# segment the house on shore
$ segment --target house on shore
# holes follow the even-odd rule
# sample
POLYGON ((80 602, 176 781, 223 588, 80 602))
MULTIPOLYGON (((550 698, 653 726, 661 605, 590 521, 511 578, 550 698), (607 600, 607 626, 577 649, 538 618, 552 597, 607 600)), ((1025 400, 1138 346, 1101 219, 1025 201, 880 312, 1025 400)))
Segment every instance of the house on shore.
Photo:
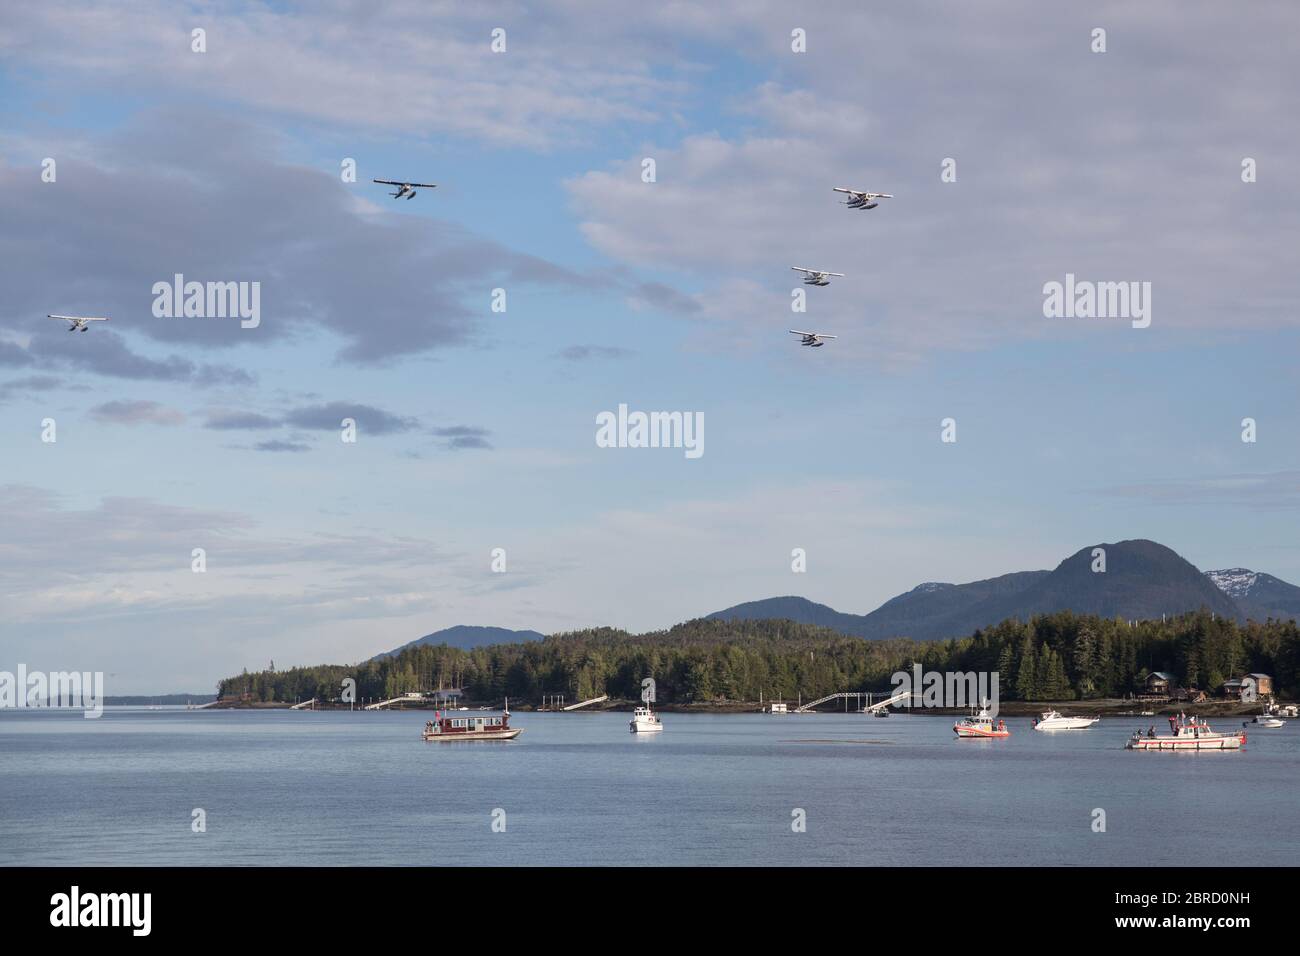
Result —
POLYGON ((1141 697, 1169 698, 1176 689, 1174 676, 1166 672, 1154 671, 1149 674, 1144 683, 1141 697))
POLYGON ((1274 693, 1274 686, 1272 677, 1266 674, 1256 672, 1225 681, 1220 688, 1220 695, 1225 698, 1240 697, 1247 686, 1247 680, 1253 681, 1253 690, 1256 698, 1265 698, 1272 697, 1274 693))

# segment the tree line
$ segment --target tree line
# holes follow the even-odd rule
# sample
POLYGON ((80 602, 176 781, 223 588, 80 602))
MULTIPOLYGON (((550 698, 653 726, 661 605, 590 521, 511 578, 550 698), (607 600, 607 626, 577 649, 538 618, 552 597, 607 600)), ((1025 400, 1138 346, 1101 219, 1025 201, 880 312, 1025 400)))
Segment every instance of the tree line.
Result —
POLYGON ((358 700, 391 698, 407 692, 459 687, 470 701, 495 702, 507 696, 520 702, 540 700, 542 694, 563 694, 572 702, 608 694, 612 699, 639 699, 642 679, 653 677, 659 703, 677 703, 809 699, 840 691, 888 689, 892 673, 920 664, 925 671, 998 672, 1000 699, 1033 701, 1121 697, 1139 690, 1151 671, 1169 672, 1179 686, 1213 692, 1227 679, 1255 671, 1273 675, 1277 692, 1291 697, 1300 692, 1300 635, 1294 620, 1238 623, 1202 611, 1160 621, 1133 622, 1061 612, 1021 621, 1011 619, 961 638, 938 641, 864 640, 819 627, 780 620, 743 621, 693 620, 667 630, 635 635, 608 627, 557 634, 538 641, 462 650, 445 645, 419 645, 392 656, 353 665, 325 665, 241 674, 218 682, 218 695, 264 702, 338 699, 344 678, 355 679, 358 700))

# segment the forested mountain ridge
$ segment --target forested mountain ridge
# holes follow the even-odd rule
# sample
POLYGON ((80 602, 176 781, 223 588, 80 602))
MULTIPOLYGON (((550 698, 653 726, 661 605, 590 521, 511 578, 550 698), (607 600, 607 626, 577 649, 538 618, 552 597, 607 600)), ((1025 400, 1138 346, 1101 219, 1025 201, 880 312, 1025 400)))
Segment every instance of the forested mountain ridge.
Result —
POLYGON ((1134 622, 1063 612, 1036 616, 1029 621, 1007 620, 963 638, 932 641, 902 639, 866 641, 825 628, 779 620, 743 621, 693 620, 667 630, 638 635, 607 628, 579 631, 534 641, 463 650, 443 645, 418 645, 391 656, 354 665, 328 665, 238 675, 218 682, 220 696, 284 702, 312 698, 337 699, 344 678, 356 679, 358 698, 372 699, 459 685, 472 701, 539 700, 543 693, 563 693, 573 701, 606 694, 618 699, 637 699, 643 677, 655 678, 659 702, 674 703, 810 698, 838 691, 885 689, 892 673, 919 663, 926 671, 998 671, 1002 700, 1050 700, 1121 696, 1134 690, 1151 670, 1169 671, 1180 685, 1214 690, 1224 680, 1250 671, 1273 674, 1280 694, 1300 694, 1300 633, 1294 621, 1240 624, 1233 619, 1203 611, 1160 620, 1134 622))

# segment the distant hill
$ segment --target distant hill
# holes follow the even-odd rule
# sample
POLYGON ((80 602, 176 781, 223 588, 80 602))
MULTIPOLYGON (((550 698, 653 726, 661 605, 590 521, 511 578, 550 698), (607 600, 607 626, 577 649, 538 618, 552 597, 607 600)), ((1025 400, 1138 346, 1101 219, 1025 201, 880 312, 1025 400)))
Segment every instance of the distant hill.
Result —
POLYGON ((846 634, 875 639, 897 637, 931 640, 964 635, 1009 618, 1027 619, 1034 615, 1062 611, 1130 619, 1148 619, 1205 608, 1219 615, 1240 621, 1271 609, 1274 617, 1300 615, 1300 589, 1267 575, 1256 575, 1245 599, 1227 592, 1172 550, 1153 541, 1138 539, 1100 545, 1106 552, 1106 572, 1093 572, 1093 545, 1080 550, 1051 570, 1017 572, 965 584, 925 583, 888 601, 867 615, 848 614, 795 596, 750 602, 708 615, 719 620, 781 618, 829 627, 846 634))
POLYGON ((860 636, 876 639, 904 635, 924 640, 943 638, 972 631, 968 621, 986 619, 985 606, 1010 599, 1024 592, 1051 572, 1039 570, 1013 573, 965 584, 925 583, 888 601, 876 610, 862 617, 860 636))
POLYGON ((1300 588, 1271 575, 1239 568, 1204 572, 1206 577, 1233 600, 1249 618, 1262 622, 1270 618, 1283 619, 1300 619, 1300 588))
POLYGON ((784 619, 799 623, 827 627, 847 634, 862 636, 859 632, 864 616, 838 612, 826 605, 813 602, 803 597, 786 596, 745 603, 708 615, 708 619, 731 621, 745 620, 784 619))
POLYGON ((445 644, 454 647, 467 650, 495 644, 518 643, 543 639, 544 634, 531 630, 513 630, 505 628, 486 626, 457 625, 421 637, 391 651, 377 655, 372 659, 376 660, 397 654, 406 649, 421 645, 434 645, 445 644))

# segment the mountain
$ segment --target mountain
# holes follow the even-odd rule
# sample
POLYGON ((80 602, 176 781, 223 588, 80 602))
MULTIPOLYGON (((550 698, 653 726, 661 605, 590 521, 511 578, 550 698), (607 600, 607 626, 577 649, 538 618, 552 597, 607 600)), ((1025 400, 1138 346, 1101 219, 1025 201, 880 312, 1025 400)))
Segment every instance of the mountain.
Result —
POLYGON ((805 598, 793 596, 786 596, 745 603, 708 615, 706 619, 727 620, 750 620, 781 619, 830 628, 849 635, 862 636, 859 629, 865 616, 838 612, 826 605, 813 602, 805 598))
POLYGON ((1271 575, 1240 568, 1206 571, 1205 576, 1236 603, 1249 618, 1262 622, 1270 618, 1284 619, 1300 618, 1300 588, 1271 575))
POLYGON ((862 617, 860 636, 871 638, 910 636, 920 639, 937 639, 970 632, 967 622, 973 619, 982 620, 988 612, 981 610, 987 605, 1014 598, 1049 574, 1047 570, 1012 573, 965 584, 925 583, 886 602, 874 611, 862 617))
MULTIPOLYGON (((800 623, 823 625, 850 635, 875 639, 901 637, 929 640, 961 636, 1009 618, 1025 620, 1034 615, 1064 610, 1127 619, 1152 618, 1205 608, 1236 621, 1257 613, 1222 589, 1174 551, 1150 540, 1139 539, 1099 545, 1106 551, 1106 571, 1093 572, 1093 545, 1080 550, 1051 570, 1017 572, 966 584, 926 583, 892 599, 867 615, 846 614, 796 596, 745 603, 708 616, 724 620, 786 617, 800 623)), ((1277 584, 1258 585, 1256 604, 1276 608, 1276 617, 1288 606, 1300 611, 1300 589, 1272 577, 1257 574, 1277 584)))
POLYGON ((516 630, 487 626, 458 625, 426 635, 393 650, 376 656, 372 659, 376 660, 397 654, 408 648, 428 644, 433 645, 444 644, 466 650, 494 644, 519 643, 543 639, 544 635, 533 630, 516 630))
POLYGON ((1093 546, 1081 549, 1022 592, 982 604, 970 613, 990 623, 1010 617, 1025 619, 1032 615, 1062 610, 1128 619, 1148 619, 1206 608, 1224 617, 1240 620, 1245 616, 1235 602, 1175 551, 1152 541, 1140 539, 1096 546, 1105 549, 1105 572, 1093 572, 1093 546))
POLYGON ((890 600, 866 616, 844 613, 800 597, 783 597, 745 603, 708 615, 709 619, 732 620, 786 619, 801 623, 827 627, 849 635, 873 639, 912 635, 920 639, 938 638, 961 632, 966 613, 988 599, 1019 592, 1048 571, 1016 572, 996 578, 962 584, 928 582, 890 600))

